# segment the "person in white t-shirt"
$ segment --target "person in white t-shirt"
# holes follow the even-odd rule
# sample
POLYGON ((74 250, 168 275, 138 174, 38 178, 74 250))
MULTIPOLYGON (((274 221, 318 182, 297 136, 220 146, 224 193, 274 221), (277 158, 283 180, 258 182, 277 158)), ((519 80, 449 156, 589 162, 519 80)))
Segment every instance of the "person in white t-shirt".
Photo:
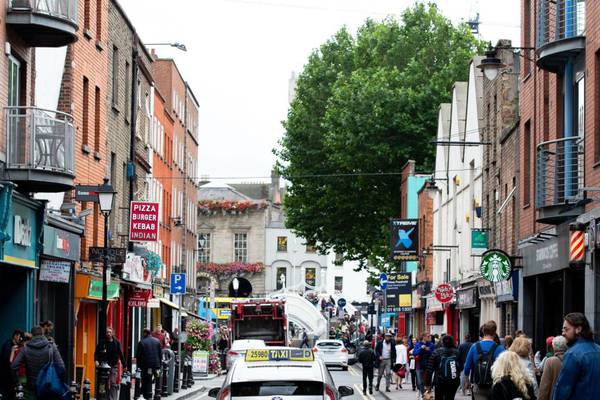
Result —
POLYGON ((405 381, 405 379, 409 369, 408 360, 408 349, 404 343, 403 339, 399 338, 396 341, 396 347, 395 345, 396 353, 396 358, 394 367, 396 378, 396 390, 402 389, 402 385, 405 381))

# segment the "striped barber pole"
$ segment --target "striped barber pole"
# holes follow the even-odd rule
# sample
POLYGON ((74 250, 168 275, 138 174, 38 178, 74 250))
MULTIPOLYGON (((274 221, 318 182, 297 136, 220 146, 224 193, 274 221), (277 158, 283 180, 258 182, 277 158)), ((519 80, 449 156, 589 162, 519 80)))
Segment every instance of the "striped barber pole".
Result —
POLYGON ((580 262, 584 260, 585 251, 584 240, 584 231, 570 231, 570 262, 580 262))

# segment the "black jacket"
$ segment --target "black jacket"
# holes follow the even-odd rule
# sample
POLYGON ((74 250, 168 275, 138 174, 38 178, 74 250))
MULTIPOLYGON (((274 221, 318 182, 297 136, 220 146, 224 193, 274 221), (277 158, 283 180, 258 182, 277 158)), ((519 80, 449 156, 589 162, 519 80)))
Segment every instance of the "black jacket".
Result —
POLYGON ((363 368, 373 368, 378 362, 378 358, 377 356, 371 347, 362 347, 358 354, 358 360, 362 365, 363 368))
POLYGON ((461 366, 461 370, 465 363, 467 358, 468 353, 470 349, 473 344, 473 342, 468 342, 468 341, 461 343, 458 348, 459 358, 459 359, 461 366))
MULTIPOLYGON (((429 358, 427 363, 425 367, 425 376, 424 380, 426 385, 431 386, 432 381, 432 377, 434 373, 436 377, 441 375, 441 361, 443 356, 453 355, 457 357, 457 377, 459 377, 462 369, 459 359, 459 354, 457 349, 455 348, 439 347, 441 348, 436 349, 429 358)), ((437 377, 436 382, 437 384, 437 377)))
POLYGON ((55 344, 49 342, 45 336, 36 336, 31 339, 19 353, 13 362, 11 366, 15 377, 18 372, 20 365, 24 362, 26 369, 27 384, 30 389, 35 387, 37 377, 41 369, 50 361, 51 355, 53 360, 63 374, 60 379, 64 379, 64 374, 65 368, 64 363, 55 344))
MULTIPOLYGON (((382 356, 383 350, 383 344, 385 340, 381 340, 376 344, 375 348, 375 352, 378 359, 382 356)), ((393 341, 390 341, 391 349, 391 365, 395 364, 396 357, 396 353, 395 344, 393 341)))
MULTIPOLYGON (((512 400, 516 398, 524 398, 524 394, 521 392, 510 378, 509 376, 504 376, 502 380, 493 385, 492 390, 492 400, 512 400)), ((536 399, 532 385, 527 385, 528 393, 530 400, 534 400, 536 399)))
POLYGON ((161 347, 159 340, 151 336, 148 336, 141 339, 138 345, 136 353, 137 364, 142 370, 145 369, 152 368, 157 369, 161 367, 162 352, 161 347))
POLYGON ((115 338, 111 341, 103 341, 97 345, 94 355, 95 361, 101 362, 105 361, 112 367, 116 367, 119 360, 121 360, 122 366, 126 368, 126 362, 119 341, 115 338), (103 350, 106 346, 106 352, 103 350))

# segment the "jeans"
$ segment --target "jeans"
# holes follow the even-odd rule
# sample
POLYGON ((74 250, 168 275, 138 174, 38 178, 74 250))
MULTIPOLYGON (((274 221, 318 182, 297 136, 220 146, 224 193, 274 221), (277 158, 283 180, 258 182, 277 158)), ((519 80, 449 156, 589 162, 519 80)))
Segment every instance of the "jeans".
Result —
POLYGON ((459 385, 459 381, 454 382, 447 382, 442 383, 438 381, 435 386, 435 400, 454 400, 459 385))
POLYGON ((416 390, 417 386, 416 377, 416 370, 414 369, 410 369, 410 375, 412 386, 413 391, 416 390))
POLYGON ((422 395, 424 392, 423 378, 424 372, 420 369, 416 369, 416 376, 417 388, 422 395))
POLYGON ((391 374, 391 360, 389 359, 382 359, 384 360, 380 360, 378 370, 377 388, 379 388, 382 377, 385 376, 386 386, 386 390, 389 390, 390 386, 391 374))
POLYGON ((372 390, 373 385, 374 371, 374 367, 365 367, 364 364, 362 368, 363 386, 363 391, 366 392, 367 388, 367 379, 368 381, 368 388, 372 390))
POLYGON ((142 394, 145 399, 151 399, 153 396, 153 382, 154 378, 159 379, 160 373, 160 369, 153 369, 143 368, 141 373, 142 383, 142 394))

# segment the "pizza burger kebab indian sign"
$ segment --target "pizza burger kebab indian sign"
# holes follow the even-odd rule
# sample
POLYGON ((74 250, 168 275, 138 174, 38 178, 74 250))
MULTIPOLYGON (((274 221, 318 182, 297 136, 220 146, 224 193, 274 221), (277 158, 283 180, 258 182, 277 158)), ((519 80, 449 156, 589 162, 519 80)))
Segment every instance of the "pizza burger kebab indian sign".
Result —
POLYGON ((139 242, 154 242, 158 241, 159 217, 159 203, 155 202, 136 201, 132 201, 130 205, 130 223, 129 240, 139 242))

